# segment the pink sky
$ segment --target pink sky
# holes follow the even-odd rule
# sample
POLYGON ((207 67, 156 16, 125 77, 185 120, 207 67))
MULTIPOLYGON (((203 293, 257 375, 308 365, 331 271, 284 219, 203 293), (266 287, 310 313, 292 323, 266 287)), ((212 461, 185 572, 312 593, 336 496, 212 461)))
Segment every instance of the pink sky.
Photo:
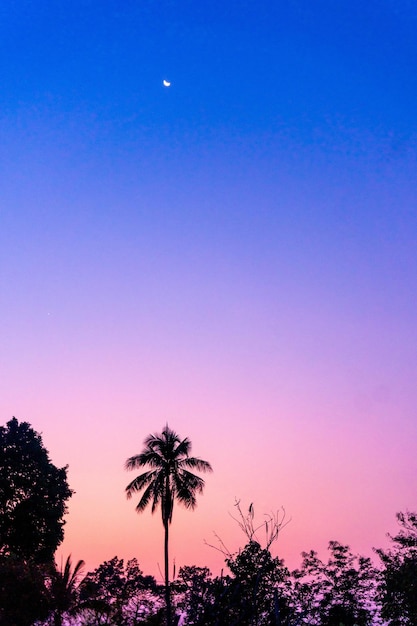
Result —
POLYGON ((113 335, 104 340, 109 320, 93 322, 94 314, 89 312, 89 327, 76 329, 86 334, 79 344, 63 336, 60 326, 65 323, 58 312, 31 317, 18 340, 25 349, 25 359, 6 363, 2 400, 3 412, 29 421, 43 436, 55 464, 69 464, 69 482, 76 493, 70 501, 65 540, 57 555, 85 559, 90 569, 115 555, 125 558, 137 557, 143 570, 157 576, 162 559, 162 526, 159 515, 136 515, 133 501, 126 501, 123 489, 133 476, 122 469, 126 458, 141 451, 144 437, 151 432, 160 431, 166 421, 183 436, 191 437, 194 454, 210 461, 215 473, 206 477, 206 489, 194 513, 176 508, 172 530, 172 555, 178 567, 185 564, 207 565, 217 574, 223 565, 222 556, 203 542, 213 543, 216 531, 232 551, 244 544, 244 536, 230 517, 236 497, 245 508, 253 501, 258 518, 283 505, 292 521, 284 530, 274 550, 293 567, 299 564, 301 550, 324 549, 331 538, 350 544, 354 551, 366 553, 385 543, 385 532, 395 530, 395 511, 413 508, 415 461, 415 385, 406 357, 413 345, 392 339, 402 330, 386 323, 382 342, 381 328, 356 324, 329 302, 320 302, 320 314, 286 316, 285 336, 280 336, 280 324, 274 324, 275 310, 256 299, 238 299, 240 288, 235 286, 234 303, 221 320, 199 326, 193 310, 183 321, 184 303, 177 304, 182 313, 168 323, 162 317, 158 332, 149 339, 141 323, 134 333, 124 314, 115 312, 113 335), (43 340, 31 345, 29 335, 36 331, 43 340))

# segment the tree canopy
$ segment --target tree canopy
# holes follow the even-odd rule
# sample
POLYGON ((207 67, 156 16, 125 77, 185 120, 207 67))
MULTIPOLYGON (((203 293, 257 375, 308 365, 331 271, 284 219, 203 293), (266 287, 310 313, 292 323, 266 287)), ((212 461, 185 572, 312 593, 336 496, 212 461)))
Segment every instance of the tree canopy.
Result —
POLYGON ((67 510, 66 503, 73 493, 67 482, 67 466, 58 469, 50 460, 48 450, 43 446, 42 437, 26 422, 19 422, 15 417, 0 428, 0 556, 10 556, 39 563, 47 563, 53 561, 53 555, 63 539, 63 527, 65 523, 63 517, 67 510))
POLYGON ((380 549, 376 551, 383 563, 382 577, 379 589, 382 608, 381 615, 389 626, 407 626, 417 623, 417 513, 408 511, 397 513, 397 519, 400 529, 396 536, 389 535, 393 546, 388 550, 380 549))
POLYGON ((353 554, 348 546, 335 541, 330 541, 328 547, 330 554, 327 563, 322 561, 314 550, 302 553, 303 561, 300 569, 292 573, 295 579, 294 590, 294 604, 299 620, 308 620, 309 624, 320 626, 368 626, 375 624, 376 594, 376 589, 378 578, 378 572, 369 558, 353 554))

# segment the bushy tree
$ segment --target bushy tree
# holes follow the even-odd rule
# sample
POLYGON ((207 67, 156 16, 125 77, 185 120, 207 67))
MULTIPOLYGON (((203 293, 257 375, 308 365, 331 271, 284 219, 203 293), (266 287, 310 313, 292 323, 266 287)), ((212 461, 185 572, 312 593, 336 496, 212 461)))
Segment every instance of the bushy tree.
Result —
POLYGON ((211 546, 225 555, 225 561, 232 575, 214 579, 206 596, 212 599, 205 603, 204 616, 200 623, 215 626, 229 626, 233 624, 245 626, 274 626, 279 624, 283 626, 290 623, 291 613, 290 605, 291 589, 290 573, 281 559, 272 557, 270 550, 271 546, 278 538, 280 531, 290 522, 286 518, 286 511, 282 508, 274 513, 264 515, 261 523, 256 522, 253 502, 249 506, 247 512, 243 511, 238 498, 235 503, 236 514, 230 516, 235 520, 247 539, 245 547, 236 553, 231 553, 219 536, 215 534, 219 546, 211 546))
POLYGON ((208 583, 203 596, 198 599, 194 596, 195 605, 191 607, 190 613, 186 612, 184 624, 196 626, 235 626, 237 623, 233 615, 233 608, 235 605, 235 600, 231 586, 231 577, 222 575, 206 582, 208 583))
POLYGON ((67 467, 57 468, 50 460, 48 451, 44 446, 40 435, 26 422, 20 422, 15 417, 4 427, 0 427, 0 556, 14 556, 20 559, 37 563, 53 563, 53 555, 63 539, 63 517, 67 510, 66 503, 73 493, 67 483, 67 467))
POLYGON ((64 514, 68 511, 66 503, 73 493, 67 483, 67 467, 57 468, 52 462, 39 434, 26 422, 20 422, 15 417, 0 429, 0 626, 28 626, 50 615, 52 606, 50 588, 53 572, 53 555, 63 539, 64 514))
POLYGON ((181 568, 178 582, 180 591, 186 591, 179 606, 185 611, 185 625, 194 626, 272 626, 289 624, 289 590, 290 586, 289 573, 282 560, 272 557, 268 549, 262 548, 256 541, 251 541, 242 550, 226 559, 231 575, 222 575, 212 579, 208 569, 195 567, 181 568))
POLYGON ((324 626, 369 626, 376 623, 376 593, 378 573, 369 558, 353 555, 348 546, 343 545, 336 541, 330 541, 329 546, 330 556, 327 563, 322 562, 315 551, 302 552, 303 561, 300 569, 292 572, 295 580, 293 602, 295 612, 299 623, 324 626))
POLYGON ((187 625, 192 626, 196 624, 200 624, 204 616, 205 608, 208 603, 212 603, 213 599, 212 594, 212 579, 210 571, 208 567, 189 566, 184 566, 179 569, 178 577, 173 586, 173 590, 176 596, 176 606, 178 611, 183 615, 187 625))
POLYGON ((24 561, 13 556, 5 558, 0 556, 0 626, 32 626, 36 620, 44 620, 50 612, 50 600, 48 590, 45 582, 46 576, 45 565, 41 565, 31 562, 24 561))
POLYGON ((379 590, 382 607, 381 612, 383 619, 391 626, 415 626, 417 622, 417 513, 411 512, 399 512, 396 518, 401 528, 395 537, 390 535, 392 547, 385 551, 381 549, 376 551, 382 561, 383 567, 379 590))
POLYGON ((230 585, 236 604, 233 612, 239 617, 238 623, 256 626, 286 623, 289 617, 290 574, 283 561, 277 557, 273 557, 268 549, 262 548, 258 542, 250 541, 239 553, 231 558, 225 560, 233 576, 230 585))
POLYGON ((157 586, 154 578, 150 576, 144 576, 136 559, 129 560, 125 566, 124 560, 115 557, 109 561, 106 561, 93 571, 88 573, 80 585, 80 602, 84 609, 83 623, 88 624, 96 622, 102 624, 112 624, 112 626, 134 626, 139 623, 143 623, 147 615, 156 613, 161 604, 157 594, 157 586))

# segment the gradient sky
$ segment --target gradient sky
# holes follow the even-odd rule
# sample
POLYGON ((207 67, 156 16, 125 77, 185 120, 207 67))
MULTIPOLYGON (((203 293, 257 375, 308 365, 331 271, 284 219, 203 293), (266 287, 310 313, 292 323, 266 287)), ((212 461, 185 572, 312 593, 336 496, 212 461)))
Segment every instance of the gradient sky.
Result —
POLYGON ((384 545, 398 510, 416 510, 417 438, 417 7, 411 0, 267 0, 259 2, 140 0, 2 0, 0 11, 0 405, 3 424, 14 415, 41 432, 54 464, 69 465, 69 483, 76 492, 70 503, 65 540, 57 555, 86 559, 89 570, 111 557, 137 557, 144 572, 156 575, 163 560, 161 519, 134 513, 134 503, 125 499, 124 488, 134 475, 123 470, 124 459, 141 451, 144 437, 168 424, 193 442, 193 453, 211 462, 214 469, 195 513, 175 509, 171 552, 177 564, 209 565, 216 574, 223 565, 221 554, 203 544, 217 532, 232 551, 245 541, 230 515, 236 497, 246 506, 253 500, 258 517, 283 505, 291 519, 275 549, 291 567, 299 565, 301 550, 323 550, 331 538, 349 544, 354 551, 369 554, 372 547, 384 545))

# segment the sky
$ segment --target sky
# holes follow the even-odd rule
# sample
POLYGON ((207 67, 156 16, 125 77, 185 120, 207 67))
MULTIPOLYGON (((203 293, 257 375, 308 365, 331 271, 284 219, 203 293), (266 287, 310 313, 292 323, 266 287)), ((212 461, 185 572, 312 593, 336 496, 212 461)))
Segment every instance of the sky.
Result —
POLYGON ((143 572, 161 577, 164 532, 158 514, 137 514, 123 491, 134 475, 124 470, 124 460, 142 450, 144 438, 168 425, 193 443, 192 453, 213 464, 196 511, 174 510, 170 551, 178 569, 182 565, 208 565, 216 575, 224 565, 223 555, 211 546, 219 535, 232 553, 246 542, 233 517, 237 498, 245 509, 253 502, 257 519, 284 506, 289 521, 272 550, 294 568, 301 563, 301 551, 315 549, 324 557, 330 539, 349 544, 355 553, 368 554, 387 543, 386 532, 396 532, 395 512, 416 509, 417 369, 417 8, 412 0, 273 0, 199 3, 189 0, 60 0, 2 0, 0 11, 0 413, 3 425, 14 415, 40 432, 54 464, 68 467, 72 495, 58 558, 84 559, 90 570, 114 556, 138 559, 143 572))

